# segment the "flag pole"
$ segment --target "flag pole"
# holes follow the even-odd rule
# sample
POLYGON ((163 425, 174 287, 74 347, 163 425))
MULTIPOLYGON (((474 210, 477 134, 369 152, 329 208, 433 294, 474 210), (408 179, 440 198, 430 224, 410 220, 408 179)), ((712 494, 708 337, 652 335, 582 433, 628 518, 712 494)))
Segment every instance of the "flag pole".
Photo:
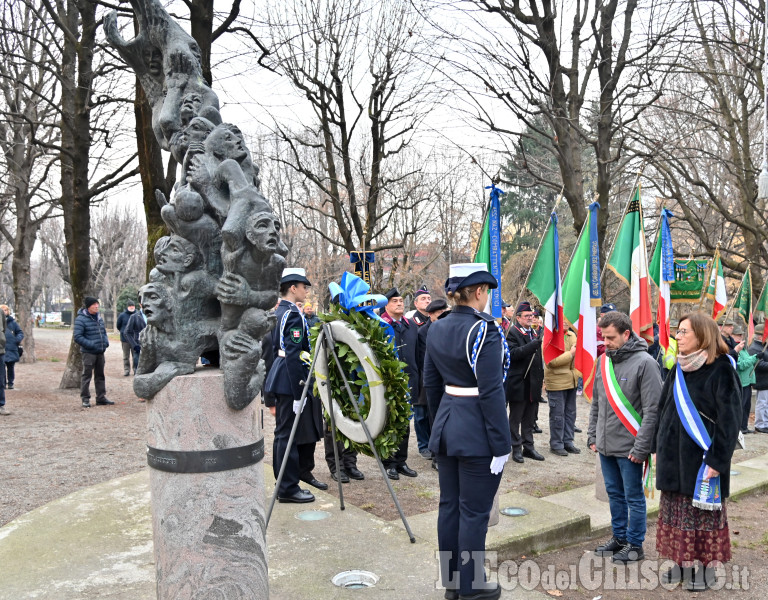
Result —
MULTIPOLYGON (((740 296, 747 274, 749 271, 751 263, 752 262, 748 261, 747 268, 744 273, 739 287, 736 294, 735 293, 733 301, 730 305, 723 319, 723 324, 719 326, 721 331, 729 317, 731 312, 740 296)), ((747 323, 747 328, 749 325, 747 323)))
POLYGON ((633 187, 632 187, 629 200, 625 204, 620 222, 615 235, 609 252, 606 256, 606 260, 600 275, 600 279, 602 280, 613 252, 620 231, 627 213, 632 198, 639 184, 643 172, 649 158, 647 155, 643 160, 637 174, 633 187))
POLYGON ((706 296, 715 262, 715 258, 719 256, 720 251, 721 240, 719 239, 716 245, 716 248, 712 259, 708 268, 706 277, 704 281, 706 282, 706 287, 702 286, 702 293, 700 297, 698 309, 701 310, 706 301, 706 296))
MULTIPOLYGON (((551 220, 547 222, 547 226, 542 234, 533 260, 530 267, 523 286, 522 287, 517 301, 513 306, 516 308, 520 303, 524 295, 524 293, 535 265, 548 230, 551 220)), ((564 184, 550 214, 555 213, 564 193, 564 184)))

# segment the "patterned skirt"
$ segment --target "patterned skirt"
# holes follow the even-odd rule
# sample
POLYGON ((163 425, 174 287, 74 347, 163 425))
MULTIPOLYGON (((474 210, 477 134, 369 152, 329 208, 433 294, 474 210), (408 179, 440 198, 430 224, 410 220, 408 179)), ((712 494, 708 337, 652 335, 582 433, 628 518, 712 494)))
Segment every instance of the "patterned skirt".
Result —
POLYGON ((697 560, 706 565, 713 561, 728 562, 731 558, 731 550, 725 498, 722 502, 722 509, 717 511, 703 510, 692 505, 692 497, 676 493, 661 491, 656 540, 656 548, 660 557, 669 558, 680 566, 697 560))

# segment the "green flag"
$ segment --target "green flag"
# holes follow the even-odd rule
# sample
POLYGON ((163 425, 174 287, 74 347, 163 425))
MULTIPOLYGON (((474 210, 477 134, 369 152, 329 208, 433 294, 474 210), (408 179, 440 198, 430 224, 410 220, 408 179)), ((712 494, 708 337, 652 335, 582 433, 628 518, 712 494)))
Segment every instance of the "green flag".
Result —
POLYGON ((749 327, 751 323, 751 318, 753 310, 752 305, 752 292, 750 268, 748 267, 745 273, 733 308, 734 308, 747 326, 749 327))

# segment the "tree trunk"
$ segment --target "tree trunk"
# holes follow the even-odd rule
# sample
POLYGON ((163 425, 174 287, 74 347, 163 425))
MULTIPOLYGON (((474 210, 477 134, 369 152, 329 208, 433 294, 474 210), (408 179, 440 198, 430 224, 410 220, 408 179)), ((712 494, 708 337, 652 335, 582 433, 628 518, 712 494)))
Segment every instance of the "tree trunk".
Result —
POLYGON ((19 360, 23 363, 32 363, 36 361, 35 343, 33 327, 34 319, 32 309, 31 260, 31 254, 35 241, 37 226, 20 216, 17 221, 17 235, 14 245, 14 250, 12 263, 13 283, 16 319, 25 336, 23 342, 24 354, 19 360))
MULTIPOLYGON (((73 305, 73 325, 76 312, 83 304, 90 282, 90 224, 89 157, 91 145, 90 128, 90 97, 94 76, 92 65, 96 30, 95 3, 81 2, 77 11, 73 6, 65 18, 70 31, 81 31, 79 43, 66 34, 63 41, 61 89, 62 118, 61 137, 62 142, 61 165, 61 181, 65 242, 69 263, 69 271, 73 305)), ((79 387, 82 368, 82 356, 76 343, 72 340, 65 369, 59 387, 65 389, 79 387)))

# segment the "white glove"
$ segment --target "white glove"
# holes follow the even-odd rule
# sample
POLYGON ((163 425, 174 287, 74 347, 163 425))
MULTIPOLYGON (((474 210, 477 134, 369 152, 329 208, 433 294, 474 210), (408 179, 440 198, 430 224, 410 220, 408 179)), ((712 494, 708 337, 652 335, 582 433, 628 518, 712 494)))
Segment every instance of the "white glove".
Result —
POLYGON ((510 454, 498 457, 493 457, 490 466, 491 473, 495 475, 501 473, 505 464, 509 458, 510 454))
POLYGON ((293 413, 296 414, 301 410, 302 413, 305 405, 306 407, 306 401, 302 407, 302 401, 300 400, 294 400, 293 403, 293 413))

